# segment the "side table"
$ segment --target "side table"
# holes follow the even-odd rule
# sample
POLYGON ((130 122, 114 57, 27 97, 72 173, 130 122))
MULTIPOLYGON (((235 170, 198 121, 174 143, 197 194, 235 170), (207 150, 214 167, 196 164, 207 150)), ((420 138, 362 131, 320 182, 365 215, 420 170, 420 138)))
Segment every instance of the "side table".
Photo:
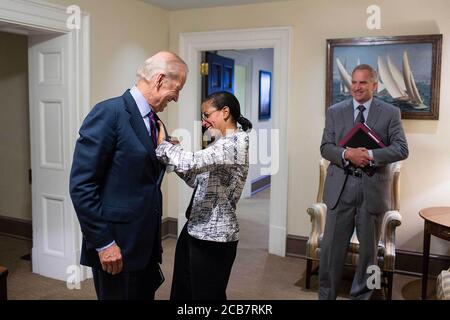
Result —
POLYGON ((430 245, 431 235, 450 241, 450 207, 433 207, 420 210, 419 214, 424 220, 424 233, 423 248, 422 289, 422 299, 425 300, 427 295, 427 291, 428 269, 429 263, 430 245))

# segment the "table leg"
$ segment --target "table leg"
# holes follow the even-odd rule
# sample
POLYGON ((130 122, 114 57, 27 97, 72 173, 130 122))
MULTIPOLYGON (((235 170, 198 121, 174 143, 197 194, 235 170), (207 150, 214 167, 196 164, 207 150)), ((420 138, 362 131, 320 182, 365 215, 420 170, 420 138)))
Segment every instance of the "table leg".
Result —
POLYGON ((427 296, 427 290, 428 270, 429 260, 430 246, 431 234, 428 232, 427 223, 425 220, 424 230, 423 251, 423 258, 422 279, 422 300, 426 300, 427 296))

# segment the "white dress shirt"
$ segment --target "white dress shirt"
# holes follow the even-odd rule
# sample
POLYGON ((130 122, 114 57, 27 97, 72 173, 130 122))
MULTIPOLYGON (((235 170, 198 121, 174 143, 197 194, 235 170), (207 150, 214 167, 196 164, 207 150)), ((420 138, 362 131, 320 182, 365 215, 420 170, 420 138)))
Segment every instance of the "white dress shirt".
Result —
MULTIPOLYGON (((367 122, 368 117, 369 113, 369 110, 373 100, 373 98, 369 99, 369 100, 362 104, 358 102, 354 99, 353 100, 354 115, 353 120, 355 121, 360 111, 359 112, 358 106, 363 105, 365 108, 363 114, 365 121, 366 124, 367 122)), ((347 150, 345 149, 342 153, 342 157, 344 164, 345 167, 349 165, 351 163, 345 159, 345 153, 347 150)), ((372 150, 368 150, 368 154, 373 158, 373 152, 372 150)))

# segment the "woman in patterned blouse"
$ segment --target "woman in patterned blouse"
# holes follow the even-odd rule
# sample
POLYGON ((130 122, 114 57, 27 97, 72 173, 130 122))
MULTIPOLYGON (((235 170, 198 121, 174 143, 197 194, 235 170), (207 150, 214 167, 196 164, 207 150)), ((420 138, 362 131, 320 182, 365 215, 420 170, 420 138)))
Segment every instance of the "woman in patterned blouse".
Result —
POLYGON ((249 162, 248 158, 249 138, 247 133, 252 127, 252 123, 241 115, 239 102, 233 94, 226 92, 220 92, 209 95, 202 104, 202 126, 216 137, 215 141, 203 150, 193 153, 184 151, 180 145, 165 141, 165 131, 159 122, 160 127, 156 152, 159 161, 174 168, 175 172, 194 190, 186 215, 187 221, 177 241, 171 292, 171 300, 203 300, 207 299, 225 300, 228 281, 235 258, 239 236, 239 227, 236 215, 236 205, 240 197, 247 177, 249 162), (236 128, 239 122, 241 129, 236 128))

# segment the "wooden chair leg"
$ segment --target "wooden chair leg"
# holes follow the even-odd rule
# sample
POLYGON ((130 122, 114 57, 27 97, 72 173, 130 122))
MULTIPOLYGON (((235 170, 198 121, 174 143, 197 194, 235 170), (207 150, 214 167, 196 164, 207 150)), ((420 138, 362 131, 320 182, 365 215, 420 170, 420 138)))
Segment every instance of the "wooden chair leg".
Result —
POLYGON ((386 271, 387 285, 387 290, 386 299, 388 300, 392 300, 393 281, 393 272, 391 271, 386 271))
POLYGON ((7 280, 8 270, 5 268, 1 266, 0 267, 0 300, 7 300, 7 280))
POLYGON ((306 289, 310 289, 310 283, 312 272, 312 266, 313 262, 312 259, 307 259, 306 273, 305 286, 306 289))

